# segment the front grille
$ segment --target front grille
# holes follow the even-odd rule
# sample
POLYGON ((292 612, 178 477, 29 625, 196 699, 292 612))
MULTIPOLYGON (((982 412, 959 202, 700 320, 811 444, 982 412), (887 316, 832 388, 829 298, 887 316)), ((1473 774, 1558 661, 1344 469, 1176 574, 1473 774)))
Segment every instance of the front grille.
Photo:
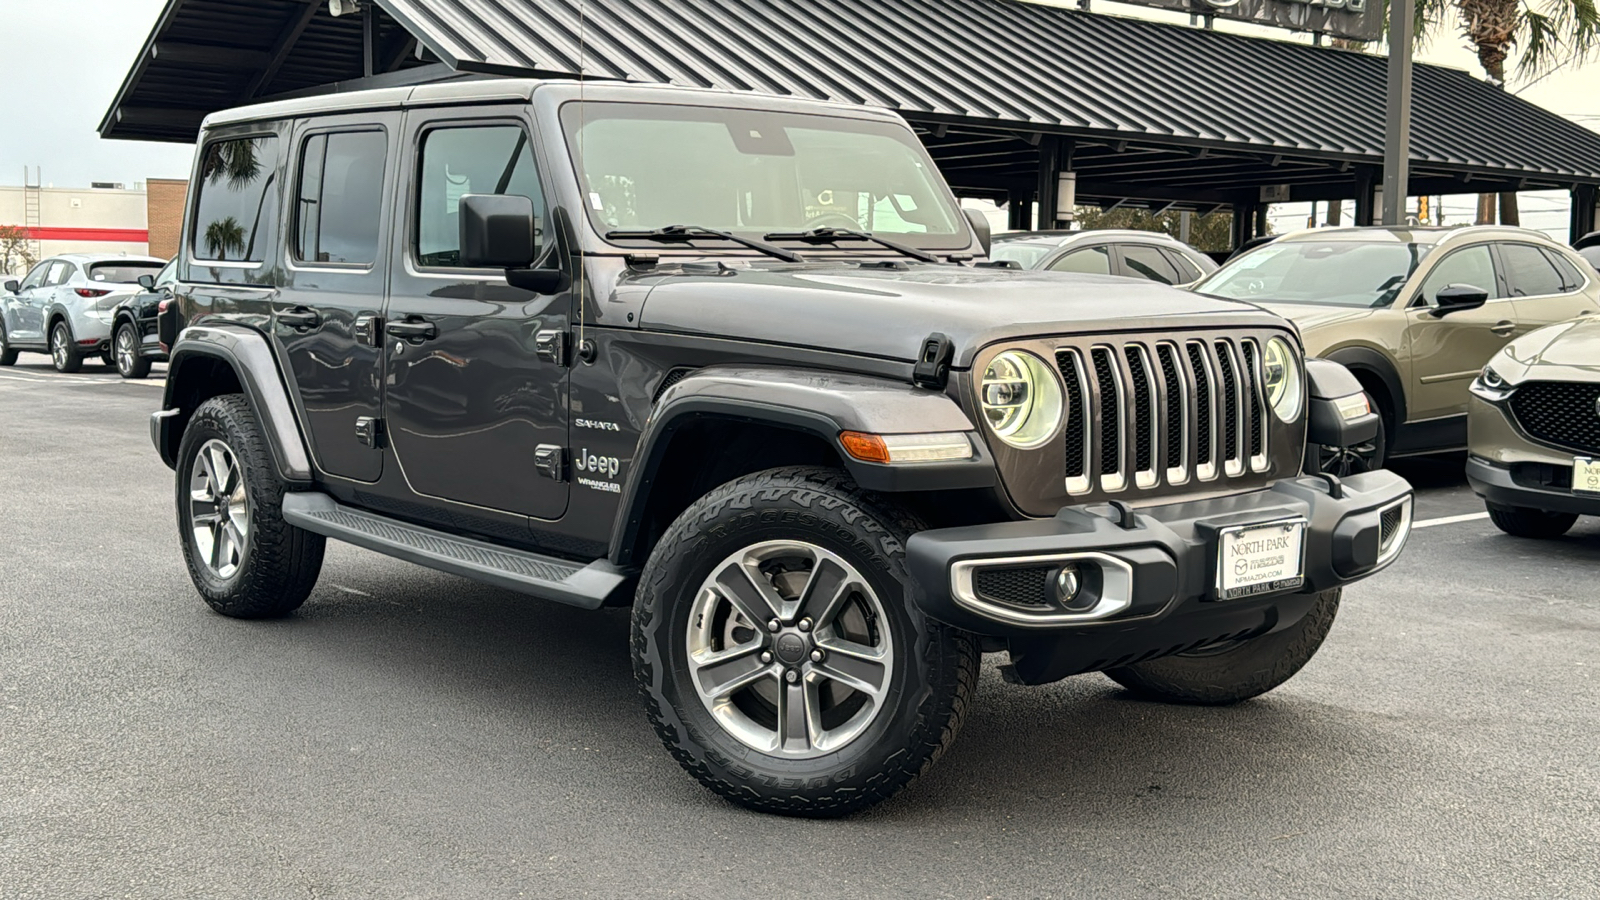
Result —
POLYGON ((1380 519, 1380 547, 1388 547, 1404 517, 1403 505, 1397 505, 1382 512, 1380 519))
POLYGON ((1163 480, 1174 485, 1263 472, 1269 469, 1267 408, 1259 369, 1261 354, 1256 338, 1214 338, 1181 341, 1136 340, 1057 350, 1057 364, 1067 384, 1066 481, 1068 494, 1081 495, 1096 489, 1113 492, 1129 487, 1152 488, 1163 480))
POLYGON ((1045 606, 1048 602, 1049 579, 1057 567, 1047 566, 1030 566, 1028 567, 980 568, 975 571, 973 577, 973 588, 980 598, 996 602, 1022 606, 1045 606))
POLYGON ((1510 408, 1519 426, 1530 436, 1539 441, 1585 453, 1600 453, 1600 383, 1544 382, 1525 383, 1517 388, 1510 401, 1510 408))

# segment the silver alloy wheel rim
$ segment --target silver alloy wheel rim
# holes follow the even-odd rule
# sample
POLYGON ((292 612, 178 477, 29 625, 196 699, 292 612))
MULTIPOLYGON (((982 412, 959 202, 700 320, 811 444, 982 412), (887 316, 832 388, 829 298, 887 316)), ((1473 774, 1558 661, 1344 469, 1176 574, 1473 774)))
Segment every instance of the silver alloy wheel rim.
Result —
POLYGON ((115 349, 117 365, 120 373, 125 374, 131 372, 135 361, 135 353, 131 331, 126 325, 118 330, 115 349))
POLYGON ((839 556, 811 543, 796 541, 768 541, 748 546, 721 561, 698 589, 690 612, 686 637, 690 675, 702 703, 725 730, 743 744, 765 754, 793 759, 812 758, 834 752, 858 738, 883 710, 894 662, 894 646, 881 600, 858 570, 839 556))
POLYGON ((191 471, 190 486, 190 523, 197 557, 217 576, 225 579, 237 572, 242 561, 249 528, 249 513, 243 473, 232 450, 221 440, 211 439, 200 447, 191 471))
POLYGON ((52 333, 52 343, 51 354, 54 362, 58 368, 64 368, 67 363, 67 346, 68 336, 66 327, 63 323, 58 323, 52 333))

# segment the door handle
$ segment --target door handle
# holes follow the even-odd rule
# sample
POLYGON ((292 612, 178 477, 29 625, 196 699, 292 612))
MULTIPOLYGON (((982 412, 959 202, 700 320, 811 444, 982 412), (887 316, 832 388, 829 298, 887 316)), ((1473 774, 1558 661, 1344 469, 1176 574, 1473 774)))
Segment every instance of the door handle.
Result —
POLYGON ((384 331, 391 336, 418 342, 434 339, 438 334, 438 329, 434 323, 415 318, 403 321, 389 323, 384 326, 384 331))
POLYGON ((1492 326, 1490 330, 1497 335, 1503 336, 1511 334, 1516 328, 1515 323, 1508 321, 1501 321, 1492 326))
POLYGON ((309 329, 320 325, 320 315, 314 310, 304 307, 296 307, 289 310, 278 312, 277 319, 279 323, 295 329, 309 329))

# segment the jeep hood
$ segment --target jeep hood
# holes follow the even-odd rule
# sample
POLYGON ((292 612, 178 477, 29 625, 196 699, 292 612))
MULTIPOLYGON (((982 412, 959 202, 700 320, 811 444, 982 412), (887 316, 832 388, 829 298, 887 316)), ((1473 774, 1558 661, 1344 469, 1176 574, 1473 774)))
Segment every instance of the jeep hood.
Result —
POLYGON ((1212 298, 1152 282, 1104 276, 923 264, 883 267, 854 263, 752 266, 710 272, 675 266, 637 276, 631 288, 648 287, 641 314, 642 328, 810 347, 912 362, 928 335, 942 332, 955 343, 957 368, 969 367, 977 349, 1000 340, 1060 334, 1284 325, 1280 318, 1251 304, 1212 298))

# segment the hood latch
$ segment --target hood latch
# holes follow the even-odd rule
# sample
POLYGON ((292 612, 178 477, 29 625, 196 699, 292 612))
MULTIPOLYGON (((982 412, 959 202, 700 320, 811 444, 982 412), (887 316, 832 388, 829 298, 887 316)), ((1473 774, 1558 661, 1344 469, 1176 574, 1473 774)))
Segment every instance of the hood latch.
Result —
POLYGON ((954 345, 949 337, 941 333, 932 333, 923 341, 913 372, 913 382, 918 386, 930 389, 942 390, 947 386, 950 366, 953 359, 954 345))

